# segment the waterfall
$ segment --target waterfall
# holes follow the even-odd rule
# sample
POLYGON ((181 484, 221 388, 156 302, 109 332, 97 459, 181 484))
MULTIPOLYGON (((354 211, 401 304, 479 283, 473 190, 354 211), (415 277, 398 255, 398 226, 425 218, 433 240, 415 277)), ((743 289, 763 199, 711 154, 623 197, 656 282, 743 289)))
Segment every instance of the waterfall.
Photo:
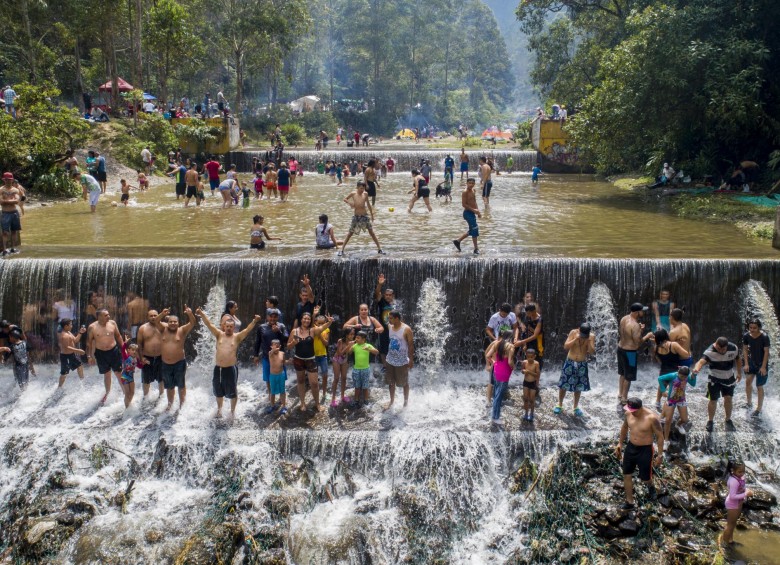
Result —
POLYGON ((418 344, 415 357, 425 371, 429 383, 436 378, 446 354, 446 344, 451 335, 449 319, 447 313, 447 298, 441 283, 434 279, 426 279, 422 286, 417 308, 417 322, 414 327, 415 335, 415 340, 418 344))
MULTIPOLYGON (((195 345, 196 355, 195 364, 200 368, 206 370, 213 367, 216 342, 215 338, 204 324, 200 322, 198 328, 198 337, 195 345)), ((216 284, 209 291, 205 304, 201 307, 202 311, 206 314, 213 324, 219 327, 220 319, 227 300, 225 289, 223 284, 216 284)), ((196 307, 192 307, 194 312, 196 307)))
MULTIPOLYGON (((569 330, 580 325, 594 282, 606 284, 612 292, 613 312, 625 312, 633 301, 651 302, 660 288, 668 288, 679 302, 686 304, 687 320, 693 331, 695 356, 722 333, 737 342, 745 314, 734 306, 739 287, 750 280, 759 281, 769 297, 780 297, 780 261, 696 260, 612 260, 547 258, 494 260, 482 258, 465 261, 456 258, 378 259, 341 261, 317 259, 222 259, 142 260, 45 260, 17 259, 0 263, 0 309, 4 318, 23 325, 26 331, 41 338, 37 346, 50 360, 58 354, 49 329, 52 290, 62 288, 83 309, 89 292, 104 287, 111 316, 121 322, 126 316, 121 309, 126 291, 136 292, 156 308, 168 306, 181 313, 184 302, 194 308, 207 303, 210 290, 221 281, 228 297, 239 302, 238 318, 247 323, 255 313, 262 313, 263 299, 270 294, 277 294, 286 321, 290 320, 297 301, 295 282, 305 273, 310 274, 315 294, 328 312, 345 320, 353 315, 357 302, 370 301, 378 273, 383 272, 392 282, 397 298, 404 303, 405 320, 414 329, 420 321, 422 290, 426 281, 432 278, 440 283, 439 303, 447 312, 450 336, 444 345, 444 365, 476 367, 482 365, 482 329, 498 306, 496 297, 505 297, 510 302, 520 301, 519 289, 534 288, 546 299, 541 305, 545 320, 546 360, 553 363, 564 359, 562 345, 569 330)), ((188 340, 187 353, 191 360, 195 355, 194 340, 188 340)), ((246 359, 244 347, 239 358, 246 359)))
MULTIPOLYGON (((743 284, 739 289, 738 294, 741 307, 742 320, 745 328, 748 320, 755 318, 761 321, 763 330, 770 339, 770 354, 768 367, 771 374, 777 374, 777 370, 780 369, 780 345, 778 341, 780 337, 780 326, 772 299, 760 282, 751 279, 743 284)), ((741 347, 741 339, 738 343, 741 347)))
MULTIPOLYGON (((420 159, 429 160, 434 171, 443 171, 445 158, 449 154, 455 161, 456 173, 459 169, 459 149, 446 150, 442 149, 401 150, 383 149, 376 146, 362 150, 340 149, 331 149, 320 151, 302 150, 287 148, 284 154, 285 160, 294 155, 306 172, 315 171, 317 160, 343 162, 348 162, 353 158, 360 162, 366 162, 372 158, 385 160, 391 157, 396 163, 395 170, 399 172, 407 172, 420 165, 420 159)), ((537 159, 536 151, 502 150, 483 149, 485 150, 467 150, 471 172, 475 171, 481 156, 493 159, 499 170, 505 170, 507 159, 511 156, 514 161, 514 170, 519 171, 531 171, 537 159)), ((266 159, 266 151, 239 151, 228 153, 225 158, 226 163, 235 164, 239 172, 252 172, 252 158, 266 159)))
POLYGON ((598 370, 616 371, 616 362, 618 335, 618 321, 612 293, 603 282, 595 282, 591 287, 588 294, 586 320, 590 325, 595 336, 596 357, 592 365, 598 370))

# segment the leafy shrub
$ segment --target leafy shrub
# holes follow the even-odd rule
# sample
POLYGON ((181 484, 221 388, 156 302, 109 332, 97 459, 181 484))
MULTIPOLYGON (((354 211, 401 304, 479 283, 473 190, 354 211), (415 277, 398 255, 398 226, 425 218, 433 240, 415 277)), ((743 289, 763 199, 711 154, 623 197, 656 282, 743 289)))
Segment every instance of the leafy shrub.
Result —
POLYGON ((38 192, 43 195, 55 197, 72 197, 77 196, 81 193, 81 189, 72 180, 63 168, 55 167, 49 171, 38 175, 34 177, 32 187, 38 192))
POLYGON ((291 146, 298 146, 304 140, 306 133, 303 127, 295 123, 287 123, 281 126, 282 133, 286 145, 291 146))

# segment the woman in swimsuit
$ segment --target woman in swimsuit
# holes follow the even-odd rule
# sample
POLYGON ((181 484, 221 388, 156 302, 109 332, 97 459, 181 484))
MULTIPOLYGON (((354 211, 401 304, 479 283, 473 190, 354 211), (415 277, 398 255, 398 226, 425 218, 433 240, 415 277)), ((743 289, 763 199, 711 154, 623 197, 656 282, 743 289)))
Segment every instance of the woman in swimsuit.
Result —
POLYGON ((231 300, 226 303, 225 309, 220 319, 220 327, 222 330, 222 325, 225 321, 229 319, 234 322, 234 332, 240 332, 242 323, 236 316, 238 309, 237 302, 231 300))
POLYGON ((349 366, 348 361, 349 353, 355 342, 355 332, 354 328, 348 328, 344 327, 344 335, 337 341, 335 353, 332 358, 333 371, 334 375, 332 387, 332 398, 331 407, 336 407, 339 405, 337 393, 338 384, 340 383, 342 392, 341 403, 347 405, 351 402, 351 398, 346 395, 346 380, 349 366))
POLYGON ((300 325, 291 332, 287 347, 294 350, 293 363, 297 378, 297 386, 300 402, 299 410, 303 412, 307 410, 305 400, 306 388, 305 384, 307 376, 314 401, 314 408, 316 412, 321 410, 320 402, 318 372, 315 358, 314 341, 324 330, 329 328, 332 323, 333 319, 328 317, 326 323, 317 327, 312 327, 312 317, 310 313, 306 312, 301 316, 300 325))
POLYGON ((408 212, 411 213, 413 207, 417 200, 422 198, 429 212, 432 212, 432 208, 430 204, 430 189, 427 182, 418 169, 413 169, 411 173, 413 177, 413 188, 407 193, 413 195, 409 203, 408 212))
POLYGON ((375 339, 374 334, 380 334, 385 330, 378 320, 369 314, 369 308, 367 304, 361 304, 359 307, 359 315, 351 318, 344 325, 344 329, 354 329, 358 331, 364 331, 368 336, 367 343, 373 343, 374 339, 375 339))
POLYGON ((265 248, 265 241, 263 241, 263 237, 269 241, 275 240, 280 241, 283 239, 279 237, 273 237, 269 235, 267 229, 263 226, 264 218, 260 215, 256 215, 252 218, 254 223, 250 233, 250 248, 260 250, 265 248))
MULTIPOLYGON (((653 333, 649 334, 653 349, 653 354, 655 358, 661 365, 659 375, 663 375, 677 371, 678 367, 682 364, 681 360, 687 359, 691 354, 677 342, 670 341, 667 330, 660 328, 653 333)), ((661 404, 661 400, 663 389, 659 386, 657 390, 656 405, 656 410, 660 413, 662 409, 661 404)))

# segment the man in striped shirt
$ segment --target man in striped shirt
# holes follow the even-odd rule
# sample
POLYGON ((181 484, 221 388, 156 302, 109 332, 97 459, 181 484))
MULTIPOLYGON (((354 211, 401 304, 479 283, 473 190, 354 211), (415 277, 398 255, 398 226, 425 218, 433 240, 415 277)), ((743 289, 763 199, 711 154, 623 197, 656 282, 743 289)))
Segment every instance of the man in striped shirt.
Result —
POLYGON ((725 427, 727 431, 735 431, 735 427, 731 419, 732 407, 732 399, 735 387, 742 380, 742 365, 740 361, 740 354, 738 346, 731 342, 725 337, 719 337, 704 353, 693 369, 694 375, 698 374, 705 365, 709 365, 709 381, 707 386, 708 408, 708 421, 705 429, 711 433, 714 427, 713 420, 717 406, 718 400, 722 395, 725 414, 725 427))

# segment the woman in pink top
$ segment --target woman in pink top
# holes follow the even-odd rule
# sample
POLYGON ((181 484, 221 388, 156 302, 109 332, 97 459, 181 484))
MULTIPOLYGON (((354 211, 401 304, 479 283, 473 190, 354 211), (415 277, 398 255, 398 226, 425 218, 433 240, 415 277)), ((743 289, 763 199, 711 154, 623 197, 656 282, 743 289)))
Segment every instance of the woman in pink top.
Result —
POLYGON ((745 465, 740 461, 729 461, 727 469, 729 476, 727 482, 728 490, 728 494, 725 500, 725 507, 727 510, 727 522, 720 539, 721 544, 733 544, 733 533, 738 519, 741 513, 743 504, 746 497, 752 496, 752 491, 745 488, 745 465))
POLYGON ((293 156, 289 161, 288 166, 290 173, 292 186, 296 186, 297 182, 298 162, 293 156))
POLYGON ((515 348, 512 342, 513 334, 511 331, 505 330, 500 333, 498 338, 488 349, 486 356, 489 364, 492 364, 495 383, 493 395, 492 416, 492 423, 498 425, 503 425, 500 415, 502 402, 505 393, 508 388, 508 383, 515 364, 515 348))

